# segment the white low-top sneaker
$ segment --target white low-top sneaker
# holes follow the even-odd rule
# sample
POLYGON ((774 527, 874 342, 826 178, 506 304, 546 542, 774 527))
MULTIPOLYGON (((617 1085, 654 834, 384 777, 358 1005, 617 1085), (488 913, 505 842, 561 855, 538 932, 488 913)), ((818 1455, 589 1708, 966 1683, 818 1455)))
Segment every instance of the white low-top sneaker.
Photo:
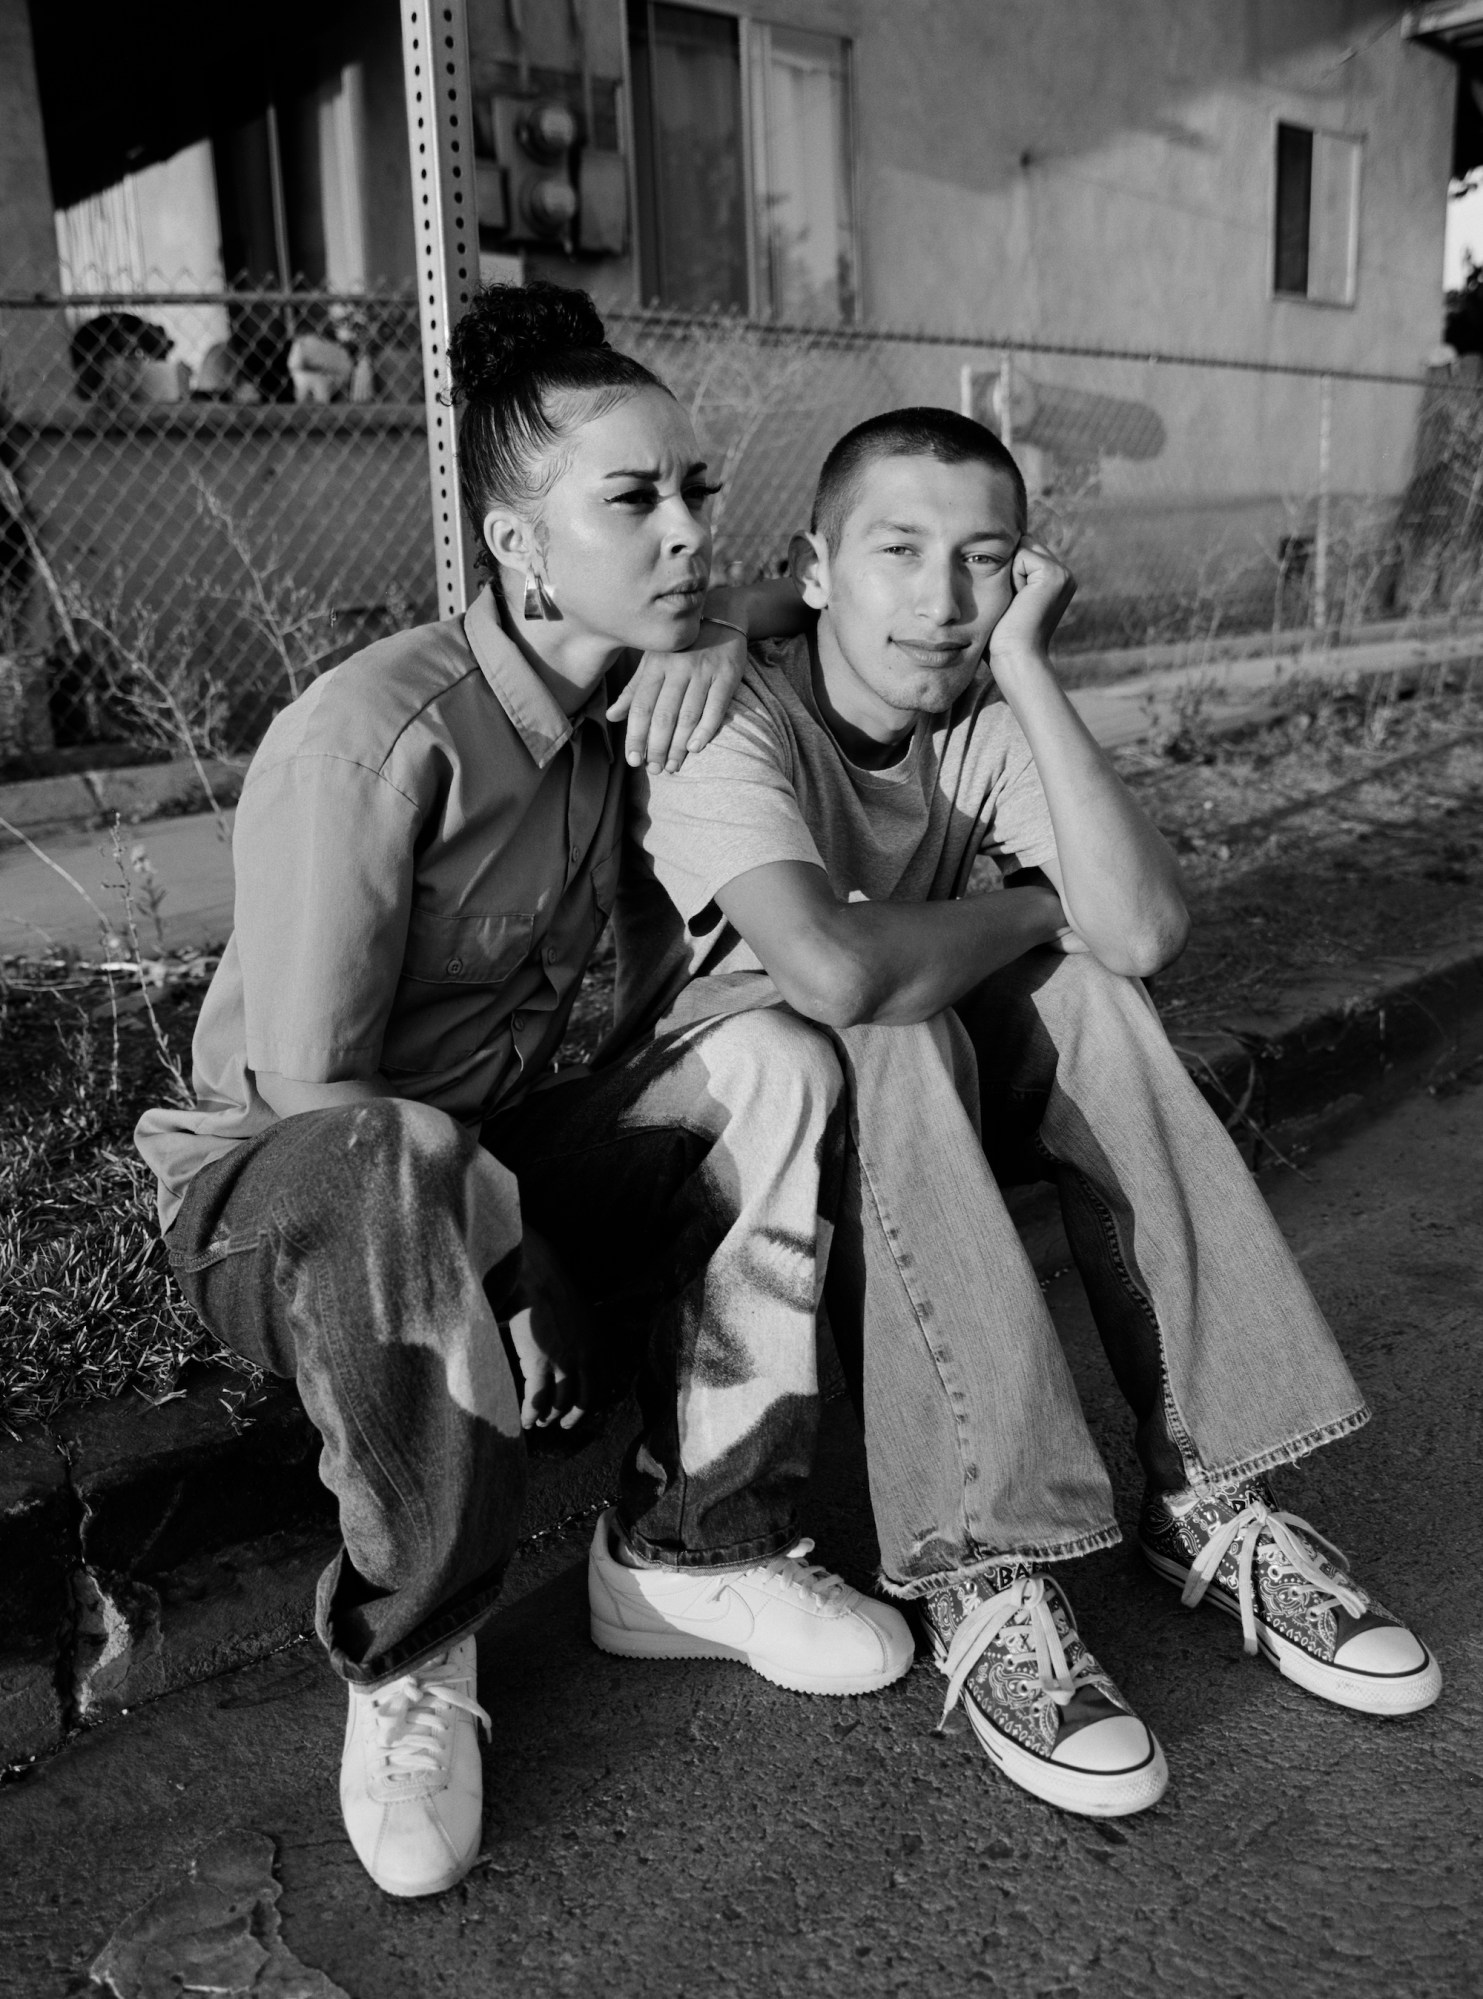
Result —
POLYGON ((611 1541, 622 1531, 610 1511, 597 1523, 588 1564, 591 1635, 600 1649, 623 1656, 648 1659, 712 1657, 741 1661, 772 1682, 794 1691, 840 1696, 875 1691, 902 1677, 912 1665, 915 1647, 905 1618, 892 1607, 866 1597, 823 1568, 805 1561, 814 1544, 805 1538, 785 1552, 743 1570, 625 1566, 614 1556, 611 1541))
POLYGON ((374 1881, 388 1894, 405 1897, 428 1895, 450 1888, 468 1872, 479 1852, 482 1811, 482 1775, 476 1723, 489 1730, 489 1716, 476 1700, 476 1642, 470 1634, 390 1683, 367 1689, 352 1685, 341 1773, 341 1808, 351 1844, 374 1881))

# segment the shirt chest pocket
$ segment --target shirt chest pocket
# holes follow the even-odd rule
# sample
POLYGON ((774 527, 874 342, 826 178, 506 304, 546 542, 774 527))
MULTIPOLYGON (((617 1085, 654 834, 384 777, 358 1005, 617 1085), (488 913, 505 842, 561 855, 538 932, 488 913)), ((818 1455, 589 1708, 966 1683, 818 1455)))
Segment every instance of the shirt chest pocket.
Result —
POLYGON ((403 971, 406 978, 424 983, 472 987, 500 985, 518 971, 531 955, 534 918, 529 912, 450 916, 416 910, 410 921, 403 971))

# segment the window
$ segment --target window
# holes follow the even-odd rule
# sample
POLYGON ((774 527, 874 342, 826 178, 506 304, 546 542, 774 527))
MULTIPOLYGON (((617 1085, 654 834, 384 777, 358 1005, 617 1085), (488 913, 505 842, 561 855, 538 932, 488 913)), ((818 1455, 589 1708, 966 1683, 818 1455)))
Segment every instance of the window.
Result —
POLYGON ((752 152, 757 219, 757 307, 761 315, 785 320, 848 321, 855 317, 856 291, 853 238, 851 154, 846 45, 835 38, 758 24, 752 29, 752 152))
POLYGON ((643 298, 686 310, 731 309, 771 318, 831 323, 855 317, 857 293, 852 187, 848 44, 835 38, 654 0, 629 0, 629 19, 639 216, 640 283, 643 298))
MULTIPOLYGON (((209 142, 201 141, 164 161, 149 166, 56 213, 60 279, 64 292, 138 294, 220 290, 224 285, 216 188, 209 142)), ((148 305, 147 318, 168 332, 174 358, 196 368, 205 352, 228 335, 227 314, 219 305, 148 305)), ((74 325, 97 310, 87 307, 74 315, 74 325)))
POLYGON ((272 102, 245 124, 216 137, 214 148, 224 262, 230 277, 285 287, 300 279, 339 290, 363 290, 366 280, 364 90, 361 66, 352 63, 319 87, 283 101, 272 102))
POLYGON ((751 309, 743 147, 739 24, 733 18, 641 0, 630 9, 639 209, 639 248, 643 299, 685 309, 751 309))
POLYGON ((1281 296, 1303 298, 1316 303, 1348 305, 1354 301, 1357 258, 1360 140, 1281 122, 1276 128, 1276 164, 1274 290, 1281 296))

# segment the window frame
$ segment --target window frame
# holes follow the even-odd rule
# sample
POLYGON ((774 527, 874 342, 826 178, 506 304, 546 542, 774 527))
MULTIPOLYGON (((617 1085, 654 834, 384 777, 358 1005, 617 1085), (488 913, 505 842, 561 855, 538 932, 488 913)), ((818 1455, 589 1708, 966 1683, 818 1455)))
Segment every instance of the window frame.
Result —
MULTIPOLYGON (((768 165, 765 155, 766 122, 770 114, 769 76, 771 61, 771 36, 774 29, 792 30, 796 24, 773 21, 760 16, 740 16, 745 140, 744 166, 749 190, 748 241, 751 317, 766 323, 782 323, 773 298, 775 279, 770 266, 764 275, 764 247, 760 239, 759 212, 771 191, 765 181, 768 165)), ((843 142, 848 184, 850 265, 854 282, 851 315, 824 324, 853 325, 862 320, 858 168, 855 101, 855 40, 851 37, 811 28, 803 31, 835 42, 841 51, 843 82, 843 142)))
MULTIPOLYGON (((799 23, 773 20, 760 7, 755 10, 734 0, 673 0, 673 4, 732 19, 737 23, 743 181, 746 192, 744 219, 748 318, 760 324, 780 323, 771 306, 771 276, 764 279, 758 211, 767 191, 761 182, 767 166, 759 151, 758 121, 765 116, 765 102, 759 101, 758 76, 770 57, 769 44, 771 28, 792 29, 799 23)), ((839 43, 843 58, 845 137, 850 217, 849 242, 854 283, 853 317, 825 324, 858 325, 863 319, 864 284, 857 135, 855 38, 831 29, 810 29, 839 43)), ((652 135, 641 133, 634 87, 632 39, 627 25, 627 9, 632 6, 650 7, 650 0, 625 0, 623 54, 625 95, 624 130, 628 145, 634 233, 632 252, 634 303, 642 309, 650 302, 644 297, 645 250, 641 234, 648 223, 640 196, 639 147, 652 145, 652 135)))
MULTIPOLYGON (((1305 123, 1299 115, 1279 112, 1272 118, 1268 151, 1269 171, 1269 194, 1266 245, 1268 298, 1272 303, 1305 306, 1326 310, 1353 311, 1358 303, 1360 225, 1364 178, 1364 158, 1368 135, 1335 126, 1305 123), (1278 130, 1283 126, 1307 132, 1315 143, 1322 139, 1337 140, 1353 151, 1352 192, 1344 254, 1345 296, 1338 298, 1278 289, 1277 282, 1277 237, 1279 222, 1279 157, 1278 130)), ((1312 192, 1317 175, 1310 178, 1308 260, 1310 283, 1314 264, 1312 192)))
MULTIPOLYGON (((654 188, 653 71, 653 5, 666 4, 732 21, 737 29, 737 96, 741 142, 740 170, 743 223, 742 259, 745 268, 746 316, 755 318, 756 280, 752 183, 750 177, 750 128, 746 40, 747 18, 734 6, 707 0, 623 0, 624 27, 623 38, 624 79, 627 93, 626 127, 630 141, 630 184, 633 200, 633 295, 636 306, 645 310, 657 301, 646 293, 644 279, 646 263, 657 270, 663 234, 658 221, 658 198, 654 188), (650 115, 647 123, 640 121, 631 15, 636 7, 645 13, 644 47, 647 69, 643 93, 650 115)), ((660 311, 687 311, 695 308, 677 307, 657 299, 660 311)))

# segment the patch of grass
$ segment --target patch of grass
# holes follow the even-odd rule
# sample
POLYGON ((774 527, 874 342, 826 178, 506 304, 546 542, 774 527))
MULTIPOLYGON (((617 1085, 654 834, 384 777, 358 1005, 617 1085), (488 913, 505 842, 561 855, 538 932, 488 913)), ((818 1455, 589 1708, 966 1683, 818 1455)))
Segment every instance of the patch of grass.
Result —
POLYGON ((188 1361, 223 1362, 251 1371, 206 1331, 173 1284, 154 1215, 154 1181, 132 1146, 132 1128, 143 1108, 168 1100, 176 1087, 154 1029, 178 1056, 186 1051, 211 961, 157 959, 144 968, 155 986, 147 1007, 138 975, 63 960, 8 960, 0 968, 0 1094, 7 1111, 0 1133, 0 1419, 7 1428, 48 1415, 73 1396, 109 1397, 133 1387, 156 1399, 171 1392, 188 1361))
POLYGON ((1164 1017, 1199 1027, 1289 1007, 1298 988, 1327 976, 1347 977, 1369 964, 1447 950, 1479 930, 1483 907, 1483 684, 1454 673, 1333 682, 1295 675, 1280 689, 1263 723, 1226 735, 1203 728, 1200 715, 1185 715, 1165 745, 1123 754, 1124 775, 1181 856, 1194 923, 1190 949, 1156 984, 1164 1017))

